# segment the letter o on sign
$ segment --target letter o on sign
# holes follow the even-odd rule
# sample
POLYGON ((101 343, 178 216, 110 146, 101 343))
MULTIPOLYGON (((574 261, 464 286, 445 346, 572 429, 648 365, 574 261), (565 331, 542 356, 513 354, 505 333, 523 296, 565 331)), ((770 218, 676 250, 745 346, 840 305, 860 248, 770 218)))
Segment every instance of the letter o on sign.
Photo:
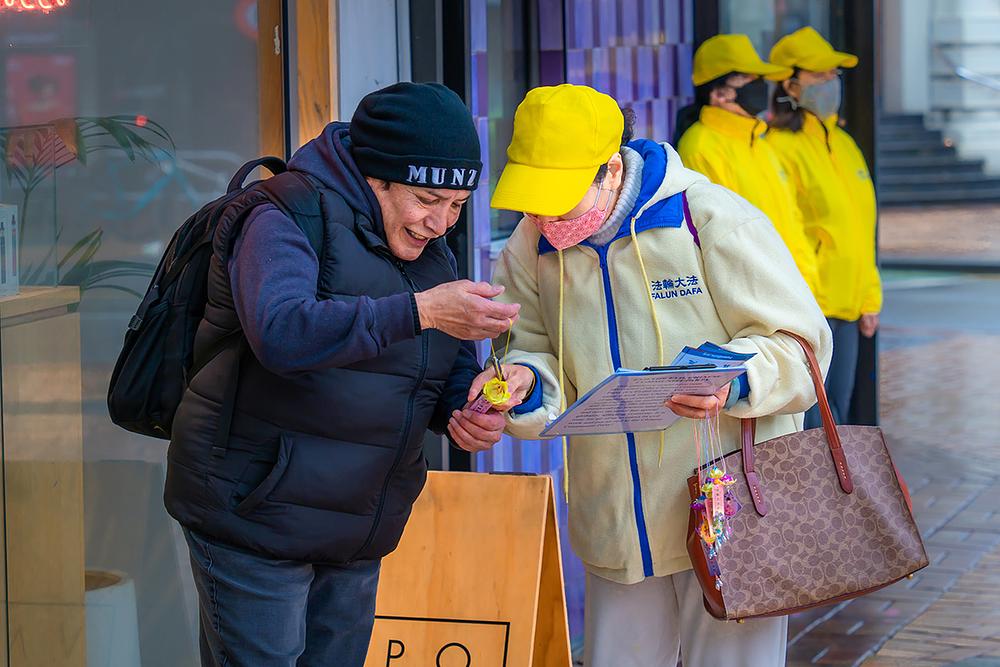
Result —
MULTIPOLYGON (((436 657, 436 667, 471 667, 471 652, 463 645, 460 643, 454 642, 445 645, 441 648, 436 657), (442 665, 441 658, 449 648, 456 648, 465 654, 465 660, 464 664, 460 663, 450 663, 446 665, 442 665)), ((453 651, 449 652, 454 655, 457 651, 453 651)))

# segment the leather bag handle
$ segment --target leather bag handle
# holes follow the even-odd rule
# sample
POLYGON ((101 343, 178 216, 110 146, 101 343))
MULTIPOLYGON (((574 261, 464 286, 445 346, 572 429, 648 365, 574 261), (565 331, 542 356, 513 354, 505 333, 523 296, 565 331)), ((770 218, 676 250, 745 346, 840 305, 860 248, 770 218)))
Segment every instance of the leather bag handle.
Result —
MULTIPOLYGON (((842 490, 848 494, 852 493, 854 488, 847 462, 820 371, 820 365, 810 344, 798 334, 783 330, 779 332, 795 340, 803 349, 816 393, 821 415, 822 425, 842 490)), ((754 468, 754 450, 756 418, 743 418, 741 422, 742 437, 741 447, 744 475, 757 513, 761 516, 765 516, 769 508, 761 487, 759 478, 754 468)))

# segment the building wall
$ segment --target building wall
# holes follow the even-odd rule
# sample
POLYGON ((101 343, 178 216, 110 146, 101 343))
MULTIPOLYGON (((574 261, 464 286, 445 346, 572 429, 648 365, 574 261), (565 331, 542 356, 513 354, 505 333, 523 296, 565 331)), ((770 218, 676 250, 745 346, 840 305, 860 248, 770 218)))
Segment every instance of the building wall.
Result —
POLYGON ((992 0, 935 0, 932 7, 931 60, 929 93, 930 107, 929 124, 943 129, 946 137, 954 141, 957 150, 964 157, 985 159, 988 172, 1000 173, 1000 68, 1000 4, 992 0), (955 70, 959 67, 967 68, 970 72, 991 79, 993 87, 959 77, 955 70))
POLYGON ((962 157, 985 159, 987 171, 1000 174, 1000 17, 1000 4, 992 0, 884 0, 880 44, 882 109, 889 113, 923 114, 929 126, 940 128, 962 157), (956 68, 964 68, 972 75, 980 75, 994 81, 994 87, 959 76, 956 68))

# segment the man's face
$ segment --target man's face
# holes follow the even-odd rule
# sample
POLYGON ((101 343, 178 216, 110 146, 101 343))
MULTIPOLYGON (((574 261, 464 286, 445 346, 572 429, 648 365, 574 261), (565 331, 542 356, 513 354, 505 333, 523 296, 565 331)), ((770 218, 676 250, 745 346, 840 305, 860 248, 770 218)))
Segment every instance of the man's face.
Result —
POLYGON ((430 241, 444 235, 456 222, 463 206, 471 195, 471 191, 417 187, 367 178, 379 202, 388 246, 393 255, 404 261, 416 260, 430 241))

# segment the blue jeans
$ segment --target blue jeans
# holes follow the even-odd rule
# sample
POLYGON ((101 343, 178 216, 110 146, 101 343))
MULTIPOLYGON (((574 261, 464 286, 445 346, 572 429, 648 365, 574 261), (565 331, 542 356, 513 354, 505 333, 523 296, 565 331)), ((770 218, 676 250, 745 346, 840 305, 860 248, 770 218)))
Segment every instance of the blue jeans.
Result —
POLYGON ((361 667, 365 661, 373 624, 380 561, 360 561, 349 565, 333 566, 272 559, 218 543, 185 529, 199 601, 201 662, 205 667, 361 667))
MULTIPOLYGON (((834 419, 839 426, 847 423, 851 401, 854 389, 859 350, 859 329, 857 320, 849 321, 832 318, 827 318, 833 335, 833 354, 829 370, 825 380, 825 385, 834 419)), ((804 429, 817 428, 822 425, 818 404, 805 413, 804 429)))

